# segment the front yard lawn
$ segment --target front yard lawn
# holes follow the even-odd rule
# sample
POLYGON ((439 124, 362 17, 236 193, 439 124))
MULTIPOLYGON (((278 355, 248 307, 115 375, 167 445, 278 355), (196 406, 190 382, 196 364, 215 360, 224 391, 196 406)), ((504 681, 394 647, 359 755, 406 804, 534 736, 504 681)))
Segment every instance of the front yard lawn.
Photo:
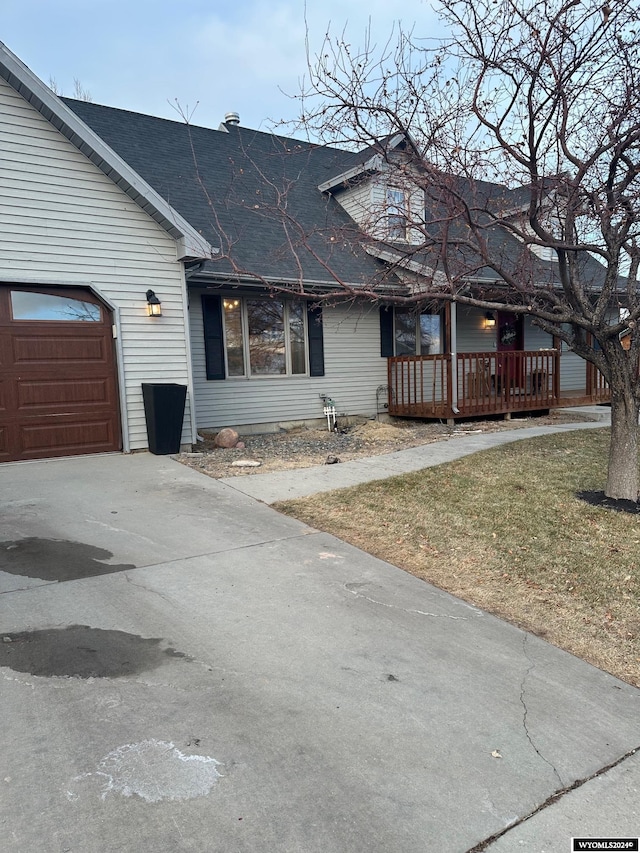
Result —
POLYGON ((636 686, 640 686, 640 515, 613 511, 585 503, 576 493, 601 490, 605 481, 609 433, 608 429, 571 432, 518 442, 420 472, 308 498, 276 504, 277 509, 355 545, 467 601, 516 624, 636 686))

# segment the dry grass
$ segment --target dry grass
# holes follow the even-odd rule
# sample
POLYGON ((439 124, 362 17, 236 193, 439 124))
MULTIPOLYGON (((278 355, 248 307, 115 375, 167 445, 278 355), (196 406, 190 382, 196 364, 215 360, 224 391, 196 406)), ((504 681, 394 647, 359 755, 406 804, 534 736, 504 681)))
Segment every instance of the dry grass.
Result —
POLYGON ((632 684, 640 687, 640 515, 620 513, 589 505, 576 497, 576 491, 601 489, 604 482, 609 430, 587 430, 526 441, 480 453, 437 468, 315 497, 276 504, 276 508, 355 545, 482 608, 511 621, 632 684))

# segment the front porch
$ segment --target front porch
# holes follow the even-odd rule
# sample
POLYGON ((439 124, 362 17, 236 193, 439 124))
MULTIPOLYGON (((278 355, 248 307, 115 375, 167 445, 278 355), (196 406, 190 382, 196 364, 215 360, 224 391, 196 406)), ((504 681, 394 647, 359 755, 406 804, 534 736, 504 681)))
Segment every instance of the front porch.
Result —
POLYGON ((451 419, 532 411, 571 405, 585 405, 610 402, 610 392, 604 379, 591 363, 584 362, 584 377, 576 377, 575 369, 570 376, 563 377, 560 352, 555 349, 533 351, 487 352, 459 352, 455 358, 455 371, 451 354, 416 356, 397 356, 388 358, 389 414, 394 416, 451 419))

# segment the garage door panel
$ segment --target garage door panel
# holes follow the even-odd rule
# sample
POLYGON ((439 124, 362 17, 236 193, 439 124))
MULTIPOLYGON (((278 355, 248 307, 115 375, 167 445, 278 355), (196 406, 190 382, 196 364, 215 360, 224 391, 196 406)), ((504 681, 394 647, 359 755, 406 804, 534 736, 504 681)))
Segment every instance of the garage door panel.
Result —
MULTIPOLYGON (((15 320, 10 311, 9 291, 23 293, 25 289, 0 284, 0 462, 120 450, 120 419, 114 348, 109 312, 104 308, 93 311, 92 304, 97 305, 96 297, 86 289, 68 290, 65 304, 84 300, 93 313, 90 322, 84 322, 84 317, 70 321, 63 319, 15 320)), ((33 287, 39 295, 36 301, 45 305, 47 293, 52 296, 51 303, 56 305, 62 289, 33 287)), ((28 306, 29 298, 21 300, 28 306)))
POLYGON ((73 455, 83 453, 100 452, 112 449, 114 440, 112 420, 107 416, 102 418, 88 419, 75 419, 57 418, 50 423, 41 423, 30 425, 22 424, 19 429, 19 440, 23 458, 42 458, 55 455, 73 455))
POLYGON ((114 401, 112 383, 108 377, 90 379, 68 378, 70 379, 21 380, 17 382, 17 413, 21 412, 34 414, 35 410, 60 409, 64 403, 73 408, 102 405, 106 408, 112 408, 114 401))
POLYGON ((106 363, 108 359, 105 350, 105 337, 90 336, 74 337, 61 336, 27 335, 22 334, 13 337, 13 361, 16 366, 49 366, 54 363, 60 365, 78 363, 106 363))
POLYGON ((10 457, 9 450, 9 430, 8 426, 2 425, 0 423, 0 462, 8 461, 10 457))

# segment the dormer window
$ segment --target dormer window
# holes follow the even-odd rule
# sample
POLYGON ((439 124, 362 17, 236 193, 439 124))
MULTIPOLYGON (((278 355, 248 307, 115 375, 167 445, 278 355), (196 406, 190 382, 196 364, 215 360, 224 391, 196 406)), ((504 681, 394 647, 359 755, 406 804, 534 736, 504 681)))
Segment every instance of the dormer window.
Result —
POLYGON ((391 187, 387 189, 386 197, 387 203, 387 235, 389 240, 394 241, 407 241, 407 236, 408 219, 407 214, 407 200, 405 191, 398 188, 391 187))

